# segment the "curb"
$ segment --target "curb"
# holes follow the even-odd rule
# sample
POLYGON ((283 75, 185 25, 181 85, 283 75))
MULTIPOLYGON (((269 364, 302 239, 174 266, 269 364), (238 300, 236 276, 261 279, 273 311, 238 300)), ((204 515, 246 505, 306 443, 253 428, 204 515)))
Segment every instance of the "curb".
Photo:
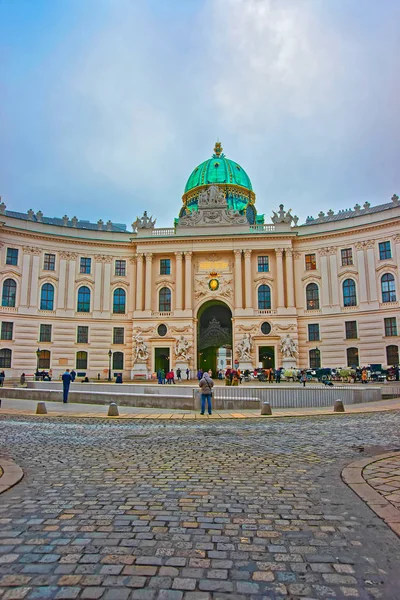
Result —
POLYGON ((10 459, 6 459, 0 458, 0 466, 3 471, 3 474, 0 478, 0 494, 5 492, 14 486, 23 478, 24 474, 22 470, 15 462, 10 459))
POLYGON ((362 474, 364 468, 376 462, 390 458, 399 456, 399 451, 393 451, 371 457, 355 461, 342 470, 341 475, 343 480, 369 507, 373 511, 400 537, 400 511, 371 486, 367 483, 362 474))

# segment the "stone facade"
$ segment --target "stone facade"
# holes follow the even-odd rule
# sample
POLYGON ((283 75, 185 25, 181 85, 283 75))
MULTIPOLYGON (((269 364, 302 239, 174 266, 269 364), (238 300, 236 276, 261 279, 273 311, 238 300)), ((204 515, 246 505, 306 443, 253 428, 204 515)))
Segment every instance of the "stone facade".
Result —
POLYGON ((272 224, 250 225, 218 203, 221 199, 218 195, 211 216, 201 211, 193 217, 184 215, 175 228, 156 229, 155 222, 136 220, 133 234, 111 223, 104 227, 84 227, 65 218, 55 223, 40 214, 23 217, 3 208, 0 217, 0 288, 2 292, 1 321, 1 366, 9 376, 34 373, 37 362, 36 349, 51 353, 39 355, 40 363, 57 376, 68 367, 93 377, 107 378, 111 350, 111 369, 129 378, 135 372, 136 340, 139 333, 147 350, 142 363, 149 374, 155 371, 157 350, 168 351, 171 367, 198 369, 198 318, 201 307, 211 300, 227 306, 232 314, 232 338, 233 360, 245 335, 251 334, 251 365, 259 366, 261 347, 273 349, 275 367, 282 365, 281 340, 289 334, 297 348, 296 361, 299 368, 315 367, 316 351, 322 367, 346 366, 356 359, 360 365, 375 363, 393 363, 399 346, 397 332, 399 313, 400 267, 400 206, 397 200, 375 207, 367 207, 307 220, 304 225, 297 225, 297 220, 276 214, 272 224), (176 349, 179 339, 188 350, 183 359, 176 349), (223 210, 223 219, 214 213, 223 210))

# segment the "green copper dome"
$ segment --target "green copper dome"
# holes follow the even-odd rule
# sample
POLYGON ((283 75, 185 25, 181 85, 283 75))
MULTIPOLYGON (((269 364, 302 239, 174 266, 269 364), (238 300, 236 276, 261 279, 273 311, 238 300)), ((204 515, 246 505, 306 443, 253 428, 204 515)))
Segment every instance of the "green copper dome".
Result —
POLYGON ((217 142, 214 148, 214 152, 211 158, 205 161, 193 170, 186 184, 184 193, 182 197, 183 205, 179 214, 180 218, 188 213, 198 210, 198 198, 200 193, 211 185, 215 185, 223 191, 228 205, 228 209, 237 211, 243 215, 245 214, 249 223, 263 222, 263 216, 258 216, 254 205, 255 201, 255 197, 250 179, 245 170, 238 164, 232 160, 226 158, 222 151, 221 143, 217 142))
POLYGON ((234 161, 226 158, 222 151, 221 143, 217 142, 214 149, 214 153, 212 157, 202 163, 194 169, 189 178, 185 187, 185 194, 194 188, 205 185, 218 184, 227 184, 239 186, 252 191, 252 187, 250 179, 244 169, 234 161))

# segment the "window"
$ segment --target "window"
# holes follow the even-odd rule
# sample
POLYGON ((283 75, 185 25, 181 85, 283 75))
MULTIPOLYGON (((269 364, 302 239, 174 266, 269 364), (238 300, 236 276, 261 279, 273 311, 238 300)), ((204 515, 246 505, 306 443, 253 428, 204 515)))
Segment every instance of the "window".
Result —
POLYGON ((350 279, 346 279, 343 283, 342 287, 343 289, 343 303, 344 307, 357 306, 356 285, 354 280, 350 279))
POLYGON ((399 363, 399 353, 398 346, 396 345, 391 345, 386 348, 387 365, 391 366, 398 365, 399 363))
POLYGON ((124 344, 124 328, 122 327, 117 327, 113 329, 113 344, 124 344))
POLYGON ((387 273, 382 276, 381 281, 382 302, 396 302, 396 296, 395 281, 394 277, 391 273, 387 273))
POLYGON ((115 263, 115 276, 126 276, 126 261, 124 260, 116 260, 115 263))
POLYGON ((161 259, 160 262, 160 274, 165 275, 169 275, 170 273, 170 259, 161 259))
POLYGON ((311 341, 316 341, 320 340, 319 324, 308 324, 308 340, 311 341))
POLYGON ((77 329, 77 343, 81 343, 86 344, 88 343, 89 327, 87 326, 78 326, 77 329))
MULTIPOLYGON (((384 320, 385 336, 389 337, 390 336, 397 336, 397 324, 396 317, 391 317, 389 318, 385 318, 384 320)), ((6 338, 1 338, 4 339, 6 338)))
POLYGON ((76 369, 87 369, 88 357, 88 355, 86 351, 80 351, 76 353, 76 369))
POLYGON ((45 270, 54 271, 55 269, 55 255, 53 254, 49 254, 45 253, 44 256, 44 262, 43 269, 45 270))
POLYGON ((355 367, 359 366, 359 359, 358 348, 352 347, 351 348, 347 348, 346 352, 347 354, 347 366, 350 367, 355 367))
POLYGON ((319 309, 319 289, 317 284, 315 283, 311 283, 307 285, 306 290, 306 302, 307 310, 314 310, 319 309))
POLYGON ((47 283, 42 286, 41 291, 40 310, 47 310, 52 311, 54 307, 54 285, 47 283))
POLYGON ((390 241, 385 241, 387 242, 383 242, 379 243, 379 254, 380 260, 388 259, 392 258, 390 241))
POLYGON ((11 361, 12 351, 9 349, 1 349, 0 352, 0 368, 4 369, 5 368, 11 368, 11 361))
POLYGON ((124 354, 121 352, 115 352, 113 353, 112 362, 112 366, 113 370, 120 370, 120 371, 124 369, 124 354))
POLYGON ((81 312, 88 313, 90 312, 90 290, 87 286, 83 286, 79 288, 78 293, 77 312, 81 312))
POLYGON ((267 256, 258 256, 258 272, 268 272, 269 270, 269 257, 267 256))
POLYGON ((309 254, 305 255, 305 267, 307 271, 310 270, 316 270, 316 255, 314 254, 309 254))
POLYGON ((341 252, 341 262, 342 266, 351 265, 353 265, 352 249, 350 248, 346 248, 348 249, 342 249, 341 252))
POLYGON ((165 287, 164 287, 160 290, 159 295, 159 311, 162 312, 170 312, 171 310, 171 292, 169 288, 165 287))
POLYGON ((16 303, 16 282, 12 279, 6 279, 3 284, 2 302, 2 306, 7 307, 15 307, 16 303))
POLYGON ((40 342, 51 342, 52 326, 51 324, 41 324, 40 326, 39 339, 40 342))
POLYGON ((1 325, 1 340, 12 340, 13 338, 13 322, 2 322, 1 325))
POLYGON ((160 324, 157 329, 157 332, 160 337, 164 337, 167 333, 167 328, 165 324, 160 324))
POLYGON ((8 265, 12 265, 17 266, 18 264, 18 249, 11 248, 7 248, 6 260, 6 264, 8 265))
POLYGON ((345 322, 345 335, 346 339, 357 339, 358 337, 357 326, 357 322, 355 321, 347 321, 349 322, 345 322))
POLYGON ((266 322, 263 322, 261 326, 261 331, 264 335, 268 335, 271 331, 272 328, 271 327, 270 323, 266 322))
POLYGON ((114 292, 113 297, 113 313, 116 314, 125 314, 126 306, 126 295, 125 290, 121 288, 117 288, 114 292))
POLYGON ((80 260, 80 273, 86 274, 90 274, 91 272, 91 258, 81 257, 80 260))
POLYGON ((309 351, 309 360, 310 368, 315 369, 320 368, 321 364, 320 352, 317 348, 309 351))
POLYGON ((261 285, 258 289, 258 309, 261 310, 267 310, 271 309, 271 291, 269 286, 267 285, 261 285))
POLYGON ((50 369, 50 361, 51 355, 50 351, 46 350, 41 350, 38 359, 38 368, 41 369, 50 369))

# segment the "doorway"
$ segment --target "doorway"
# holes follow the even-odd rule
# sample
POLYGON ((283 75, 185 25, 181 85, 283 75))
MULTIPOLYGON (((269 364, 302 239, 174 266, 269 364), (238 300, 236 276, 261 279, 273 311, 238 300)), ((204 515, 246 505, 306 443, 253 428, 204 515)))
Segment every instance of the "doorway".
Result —
POLYGON ((198 312, 198 320, 197 343, 198 352, 197 361, 197 368, 205 371, 212 370, 214 377, 219 368, 227 368, 228 362, 231 362, 232 352, 232 313, 229 307, 223 301, 208 301, 201 306, 198 312))
POLYGON ((156 373, 161 368, 166 374, 170 369, 170 348, 155 348, 155 369, 156 373))
POLYGON ((272 346, 260 346, 259 349, 259 362, 262 368, 275 368, 275 348, 272 346))

